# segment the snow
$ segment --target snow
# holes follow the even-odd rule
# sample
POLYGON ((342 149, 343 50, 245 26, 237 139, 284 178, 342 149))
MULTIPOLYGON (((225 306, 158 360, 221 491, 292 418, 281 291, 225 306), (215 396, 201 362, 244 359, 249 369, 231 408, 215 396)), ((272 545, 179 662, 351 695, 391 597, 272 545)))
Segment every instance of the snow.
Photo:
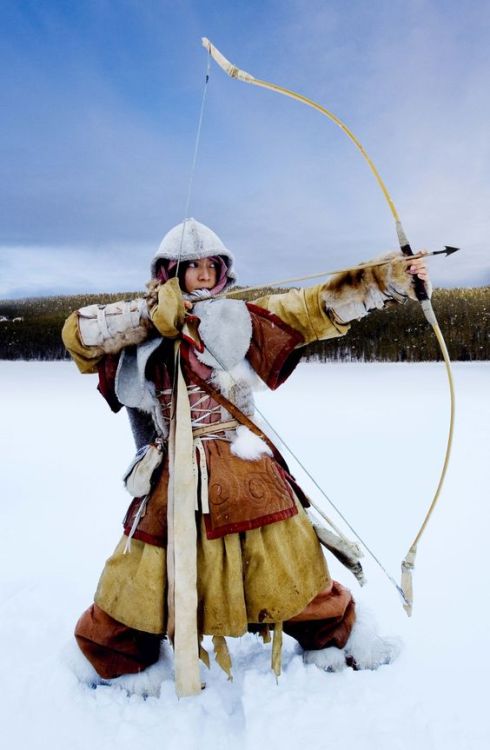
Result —
MULTIPOLYGON (((0 362, 0 448, 3 461, 2 540, 0 547, 0 642, 2 646, 0 713, 3 748, 98 749, 244 748, 342 747, 381 750, 477 750, 490 746, 488 701, 489 647, 487 561, 489 464, 488 460, 490 363, 455 363, 454 369, 458 408, 453 456, 440 503, 420 545, 414 577, 415 601, 413 618, 407 619, 394 589, 368 555, 364 560, 368 584, 362 591, 346 571, 331 563, 335 575, 352 588, 359 602, 375 611, 382 632, 401 636, 405 648, 396 663, 373 671, 327 674, 303 662, 295 642, 285 636, 283 673, 277 685, 270 669, 270 648, 252 636, 229 641, 235 678, 231 684, 215 664, 203 673, 207 686, 199 697, 177 700, 173 687, 171 651, 166 644, 159 672, 163 679, 160 696, 145 699, 112 686, 91 689, 75 678, 72 633, 78 615, 90 604, 101 568, 119 537, 121 520, 129 500, 119 479, 134 453, 125 414, 112 415, 96 391, 94 377, 79 375, 71 363, 0 362)), ((278 392, 258 394, 259 407, 398 581, 399 564, 420 524, 438 480, 447 431, 448 395, 442 364, 304 364, 278 392)), ((312 485, 291 460, 292 471, 309 491, 312 485)))

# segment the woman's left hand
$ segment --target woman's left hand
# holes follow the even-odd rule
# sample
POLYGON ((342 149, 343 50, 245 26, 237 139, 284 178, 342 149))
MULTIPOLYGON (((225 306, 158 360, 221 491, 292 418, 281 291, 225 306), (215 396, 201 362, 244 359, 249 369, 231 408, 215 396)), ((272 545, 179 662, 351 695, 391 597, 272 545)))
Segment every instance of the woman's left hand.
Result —
MULTIPOLYGON (((427 266, 424 258, 417 258, 409 265, 407 269, 410 274, 415 275, 423 281, 428 283, 429 279, 429 275, 427 266)), ((424 254, 428 254, 426 250, 419 251, 424 254)))

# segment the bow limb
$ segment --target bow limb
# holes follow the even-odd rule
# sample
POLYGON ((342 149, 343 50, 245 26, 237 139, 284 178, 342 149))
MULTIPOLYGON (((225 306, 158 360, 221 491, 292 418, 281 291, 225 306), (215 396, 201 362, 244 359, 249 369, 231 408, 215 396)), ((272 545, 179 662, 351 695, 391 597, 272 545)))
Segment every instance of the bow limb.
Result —
MULTIPOLYGON (((435 494, 420 528, 402 563, 402 576, 400 592, 404 601, 404 608, 409 617, 412 612, 413 597, 412 584, 412 571, 414 567, 418 543, 428 523, 440 495, 449 463, 454 429, 455 401, 454 386, 448 352, 424 283, 420 278, 414 276, 414 288, 417 298, 420 302, 425 316, 433 329, 443 356, 449 383, 451 405, 450 410, 449 431, 444 462, 435 494)), ((318 111, 339 126, 361 153, 367 162, 386 200, 395 222, 400 247, 404 255, 412 256, 413 252, 406 236, 397 210, 384 182, 374 164, 359 140, 343 121, 334 114, 316 102, 298 93, 270 82, 258 79, 234 65, 206 38, 202 38, 202 43, 210 55, 223 70, 231 77, 256 86, 270 90, 296 100, 318 111)))
MULTIPOLYGON (((455 392, 449 356, 445 342, 429 301, 428 301, 434 320, 432 326, 443 355, 447 373, 450 392, 450 421, 445 455, 441 473, 433 499, 422 523, 406 555, 401 564, 401 589, 403 593, 404 602, 403 606, 408 616, 412 615, 413 601, 412 571, 415 566, 415 560, 419 541, 423 534, 437 503, 442 489, 450 459, 454 429, 455 413, 455 392)), ((431 323, 426 311, 424 308, 424 314, 431 323)))
POLYGON ((203 37, 202 44, 217 63, 229 76, 250 84, 279 93, 303 103, 315 109, 339 126, 355 145, 366 160, 387 201, 395 222, 399 222, 400 220, 396 207, 377 169, 361 143, 345 123, 333 113, 308 97, 273 83, 258 79, 233 65, 207 38, 203 37))

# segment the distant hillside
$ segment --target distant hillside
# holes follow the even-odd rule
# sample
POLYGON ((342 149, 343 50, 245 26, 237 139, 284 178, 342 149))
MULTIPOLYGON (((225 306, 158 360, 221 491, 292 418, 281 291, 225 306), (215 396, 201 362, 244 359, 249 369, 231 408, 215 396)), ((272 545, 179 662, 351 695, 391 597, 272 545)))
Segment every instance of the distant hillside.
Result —
MULTIPOLYGON (((436 340, 417 303, 410 302, 405 305, 397 305, 382 311, 376 311, 354 325, 347 336, 310 345, 305 348, 305 359, 360 361, 427 361, 441 359, 436 340)), ((88 304, 140 297, 143 292, 125 292, 114 294, 65 296, 0 301, 0 359, 53 360, 67 358, 60 337, 60 333, 64 320, 70 312, 88 304)), ((452 360, 490 360, 490 287, 434 290, 433 303, 452 360)), ((279 290, 265 289, 249 294, 251 298, 279 290)))

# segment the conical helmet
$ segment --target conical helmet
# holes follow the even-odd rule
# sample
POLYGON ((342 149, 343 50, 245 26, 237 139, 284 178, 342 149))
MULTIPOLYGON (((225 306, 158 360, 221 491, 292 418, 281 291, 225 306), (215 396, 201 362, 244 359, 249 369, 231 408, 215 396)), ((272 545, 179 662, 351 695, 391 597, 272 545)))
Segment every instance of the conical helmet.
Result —
POLYGON ((153 278, 161 275, 169 277, 171 269, 175 266, 179 259, 183 262, 211 257, 218 257, 222 259, 222 270, 219 281, 220 291, 222 291, 235 282, 236 276, 233 269, 234 257, 215 232, 205 225, 192 218, 188 218, 168 231, 163 238, 151 264, 151 273, 153 278), (164 272, 159 274, 159 269, 164 272))

